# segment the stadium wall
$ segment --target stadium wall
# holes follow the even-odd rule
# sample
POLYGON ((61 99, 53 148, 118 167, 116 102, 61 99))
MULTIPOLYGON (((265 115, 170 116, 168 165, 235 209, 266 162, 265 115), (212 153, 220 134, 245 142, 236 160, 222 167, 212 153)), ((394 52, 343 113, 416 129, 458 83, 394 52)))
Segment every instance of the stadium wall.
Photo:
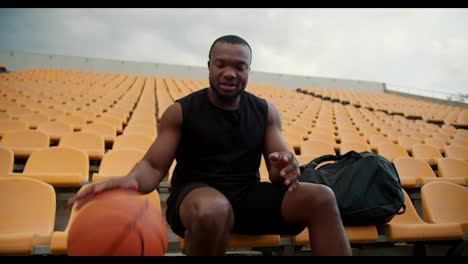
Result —
MULTIPOLYGON (((50 68, 101 72, 122 73, 140 75, 152 75, 170 77, 200 79, 206 79, 209 75, 206 67, 188 66, 141 62, 82 57, 32 53, 27 52, 5 51, 0 51, 0 63, 6 66, 8 71, 17 71, 35 68, 50 68)), ((259 83, 267 83, 294 90, 299 87, 304 88, 329 88, 380 93, 384 92, 384 83, 355 80, 337 79, 295 75, 282 74, 252 71, 250 77, 250 82, 259 83)))

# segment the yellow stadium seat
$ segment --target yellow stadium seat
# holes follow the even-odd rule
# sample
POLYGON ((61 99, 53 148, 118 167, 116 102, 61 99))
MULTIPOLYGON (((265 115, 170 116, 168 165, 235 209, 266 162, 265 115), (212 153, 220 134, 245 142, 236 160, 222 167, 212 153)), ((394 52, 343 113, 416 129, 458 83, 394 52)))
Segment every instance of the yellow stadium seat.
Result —
POLYGON ((468 163, 467 161, 450 158, 444 158, 438 160, 437 164, 437 168, 439 177, 444 178, 448 178, 453 182, 459 184, 468 184, 468 163))
POLYGON ((13 255, 31 255, 35 246, 49 246, 52 233, 54 229, 55 222, 56 202, 56 197, 54 188, 50 185, 44 182, 34 179, 19 177, 0 177, 0 211, 2 216, 0 223, 0 254, 13 255))
POLYGON ((406 209, 404 213, 400 215, 395 215, 393 219, 388 223, 384 225, 382 230, 384 235, 386 235, 388 241, 397 242, 405 242, 439 240, 461 240, 463 237, 463 232, 459 224, 453 223, 443 223, 437 224, 424 222, 419 216, 408 194, 404 191, 406 209))
POLYGON ((73 127, 71 124, 63 122, 58 121, 56 122, 48 122, 39 124, 36 130, 39 131, 43 132, 49 135, 51 141, 56 142, 60 140, 63 135, 68 134, 73 132, 73 127))
POLYGON ((132 149, 125 149, 123 150, 111 150, 106 153, 101 161, 99 169, 99 173, 93 174, 92 179, 93 182, 108 179, 114 177, 126 176, 136 164, 142 159, 146 152, 140 150, 132 149))
POLYGON ((103 136, 94 133, 82 132, 72 132, 74 133, 64 134, 59 142, 59 146, 64 147, 70 147, 78 149, 85 151, 88 155, 90 159, 96 160, 100 160, 103 156, 105 151, 105 142, 103 136))
POLYGON ((455 224, 461 227, 464 232, 468 232, 468 188, 449 182, 431 182, 421 188, 421 201, 425 220, 431 223, 444 225, 455 224))
POLYGON ((0 146, 4 147, 9 148, 14 152, 15 157, 28 157, 32 152, 49 148, 49 136, 43 132, 32 130, 25 130, 21 131, 11 132, 5 133, 0 141, 0 146))
POLYGON ((10 132, 25 130, 28 130, 29 126, 29 125, 27 122, 19 120, 1 119, 0 120, 0 137, 4 135, 5 133, 10 132))
POLYGON ((66 147, 51 147, 47 149, 33 152, 29 157, 26 163, 22 173, 13 173, 8 176, 21 176, 35 178, 46 182, 54 186, 71 187, 81 186, 89 181, 89 159, 87 153, 78 149, 66 147))
POLYGON ((137 149, 142 150, 146 152, 149 149, 153 142, 152 138, 148 136, 136 134, 125 134, 127 135, 123 135, 117 136, 113 144, 112 148, 113 150, 130 149, 137 149))

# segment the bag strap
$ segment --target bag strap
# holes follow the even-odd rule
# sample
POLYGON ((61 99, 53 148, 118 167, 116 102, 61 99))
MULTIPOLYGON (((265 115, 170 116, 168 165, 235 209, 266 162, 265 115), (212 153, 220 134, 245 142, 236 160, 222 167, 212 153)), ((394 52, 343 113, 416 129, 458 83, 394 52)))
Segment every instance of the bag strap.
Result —
POLYGON ((342 155, 325 155, 318 157, 314 159, 305 166, 311 166, 314 168, 315 168, 320 164, 323 162, 328 161, 337 161, 343 159, 349 158, 360 159, 361 157, 361 155, 355 151, 352 150, 342 155))

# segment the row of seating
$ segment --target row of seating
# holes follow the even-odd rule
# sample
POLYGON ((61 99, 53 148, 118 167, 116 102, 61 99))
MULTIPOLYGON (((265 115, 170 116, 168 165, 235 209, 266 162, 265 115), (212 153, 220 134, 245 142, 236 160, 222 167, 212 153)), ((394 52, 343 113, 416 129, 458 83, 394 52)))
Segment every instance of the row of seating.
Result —
POLYGON ((332 89, 314 88, 303 87, 296 89, 300 92, 312 95, 324 99, 354 105, 352 106, 367 108, 391 114, 400 114, 406 117, 412 118, 416 118, 434 122, 458 125, 468 125, 468 112, 463 108, 425 101, 417 99, 413 99, 391 94, 373 93, 332 89))
MULTIPOLYGON (((75 205, 72 210, 67 227, 64 231, 54 231, 56 200, 54 188, 50 185, 40 180, 22 177, 1 177, 0 182, 0 209, 4 216, 0 225, 0 254, 32 254, 35 247, 50 247, 50 254, 66 254, 67 248, 67 236, 70 224, 75 218, 78 212, 75 205), (11 203, 12 199, 16 203, 11 203)), ((396 216, 388 223, 382 226, 346 226, 345 230, 349 240, 353 244, 360 243, 434 241, 462 241, 464 233, 468 232, 468 206, 466 202, 468 198, 468 189, 464 187, 448 182, 431 182, 421 188, 421 196, 424 213, 424 219, 420 218, 408 194, 404 191, 406 209, 405 213, 396 216), (386 238, 379 239, 379 235, 386 238)), ((230 239, 229 248, 262 247, 280 247, 280 235, 242 235, 236 234, 230 239)), ((292 245, 307 245, 309 240, 308 230, 306 229, 300 234, 291 238, 292 245)), ((152 204, 160 211, 159 192, 155 191, 147 195, 141 195, 145 199, 150 199, 152 204)), ((184 240, 179 237, 178 239, 183 249, 184 240)), ((82 187, 80 191, 90 186, 90 184, 82 187)))

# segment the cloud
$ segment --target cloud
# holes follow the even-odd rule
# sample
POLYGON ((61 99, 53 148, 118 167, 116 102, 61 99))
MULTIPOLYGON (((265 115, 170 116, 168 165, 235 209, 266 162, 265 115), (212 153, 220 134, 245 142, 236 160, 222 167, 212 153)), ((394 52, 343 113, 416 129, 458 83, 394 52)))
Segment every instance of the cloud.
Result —
POLYGON ((448 92, 465 92, 468 75, 468 10, 460 9, 0 9, 0 50, 14 50, 127 60, 201 66, 205 68, 210 45, 217 37, 227 34, 236 34, 245 38, 253 48, 252 70, 257 71, 384 82, 395 85, 448 92))

